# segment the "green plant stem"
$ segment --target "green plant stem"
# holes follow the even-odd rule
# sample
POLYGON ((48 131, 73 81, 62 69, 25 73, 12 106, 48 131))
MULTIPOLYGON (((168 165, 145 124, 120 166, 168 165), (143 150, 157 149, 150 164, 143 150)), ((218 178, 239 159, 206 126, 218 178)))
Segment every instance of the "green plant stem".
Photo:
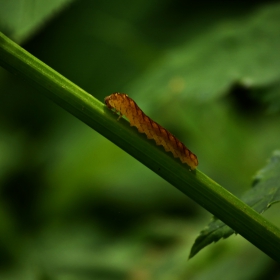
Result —
MULTIPOLYGON (((161 147, 157 147, 152 141, 147 140, 145 136, 139 133, 128 125, 128 122, 124 120, 116 121, 117 117, 108 110, 105 105, 26 51, 0 32, 0 64, 5 68, 28 81, 36 87, 49 98, 107 138, 155 172, 224 222, 249 241, 276 261, 280 261, 280 233, 279 229, 214 181, 198 170, 194 171, 189 171, 188 167, 172 157, 170 153, 165 153, 161 147)), ((123 176, 130 176, 124 170, 123 176)))

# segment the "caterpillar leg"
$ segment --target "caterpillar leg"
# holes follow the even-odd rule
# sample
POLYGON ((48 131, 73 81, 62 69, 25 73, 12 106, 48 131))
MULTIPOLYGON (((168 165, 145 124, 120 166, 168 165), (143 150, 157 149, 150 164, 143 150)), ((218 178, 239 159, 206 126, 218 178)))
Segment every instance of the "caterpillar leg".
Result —
POLYGON ((120 113, 119 117, 118 117, 117 121, 119 121, 119 119, 124 115, 120 113))

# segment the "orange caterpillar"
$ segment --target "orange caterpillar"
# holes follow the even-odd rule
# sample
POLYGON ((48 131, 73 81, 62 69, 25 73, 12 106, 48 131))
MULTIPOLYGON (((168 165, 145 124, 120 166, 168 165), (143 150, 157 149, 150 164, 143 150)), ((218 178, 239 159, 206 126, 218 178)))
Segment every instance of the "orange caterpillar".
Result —
POLYGON ((162 145, 166 151, 170 151, 175 158, 179 158, 184 163, 188 164, 193 171, 197 167, 198 163, 198 160, 195 154, 194 154, 180 141, 173 135, 168 131, 157 123, 149 118, 128 95, 120 93, 114 93, 109 96, 105 98, 105 102, 106 106, 110 109, 115 109, 115 111, 120 113, 119 119, 123 114, 130 120, 130 125, 136 127, 140 133, 145 133, 148 139, 154 139, 157 145, 162 145))

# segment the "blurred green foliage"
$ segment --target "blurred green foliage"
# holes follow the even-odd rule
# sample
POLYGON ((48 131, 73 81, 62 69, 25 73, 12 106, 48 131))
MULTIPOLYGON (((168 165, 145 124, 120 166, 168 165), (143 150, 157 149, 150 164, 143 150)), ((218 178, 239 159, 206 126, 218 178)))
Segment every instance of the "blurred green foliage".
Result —
MULTIPOLYGON (((280 178, 280 150, 274 152, 273 156, 270 159, 268 164, 264 168, 260 170, 254 178, 253 183, 251 189, 244 193, 240 199, 259 213, 263 213, 274 204, 280 202, 280 190, 279 186, 280 178)), ((215 217, 213 218, 206 228, 205 227, 196 240, 194 245, 191 250, 190 257, 192 257, 196 254, 203 248, 214 242, 216 242, 222 238, 227 238, 236 232, 227 225, 220 220, 215 217)), ((275 243, 273 241, 273 247, 275 247, 275 243)), ((258 240, 260 237, 258 234, 258 240)), ((271 241, 271 238, 267 239, 271 241)))
MULTIPOLYGON (((279 148, 280 68, 280 2, 257 1, 251 4, 240 1, 189 2, 185 1, 76 1, 18 1, 17 5, 1 0, 0 27, 2 32, 21 43, 24 48, 99 99, 116 91, 128 93, 147 114, 178 136, 199 158, 201 170, 235 194, 240 194, 249 188, 252 175, 263 166, 273 150, 279 148)), ((142 279, 222 279, 227 272, 227 279, 277 279, 280 269, 265 255, 239 236, 207 248, 187 263, 189 251, 196 236, 210 215, 149 170, 47 99, 23 81, 0 68, 0 279, 142 279)), ((280 225, 277 206, 265 214, 268 219, 280 225)))

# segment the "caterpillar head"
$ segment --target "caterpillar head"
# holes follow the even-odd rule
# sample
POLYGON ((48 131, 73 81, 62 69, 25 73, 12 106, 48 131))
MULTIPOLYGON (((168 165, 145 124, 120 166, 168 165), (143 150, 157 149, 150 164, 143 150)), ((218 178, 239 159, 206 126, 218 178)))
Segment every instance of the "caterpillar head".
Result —
POLYGON ((109 109, 112 109, 113 107, 110 103, 110 102, 112 98, 111 97, 112 95, 105 97, 104 101, 106 105, 109 109))

